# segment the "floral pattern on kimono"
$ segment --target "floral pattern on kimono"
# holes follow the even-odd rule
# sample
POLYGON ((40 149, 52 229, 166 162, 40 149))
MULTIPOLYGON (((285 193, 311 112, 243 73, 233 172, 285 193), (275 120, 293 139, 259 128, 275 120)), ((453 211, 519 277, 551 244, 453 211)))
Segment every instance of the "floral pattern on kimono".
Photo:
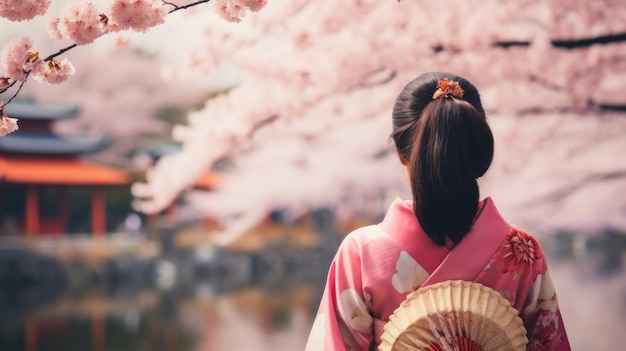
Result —
POLYGON ((554 345, 560 341, 559 326, 560 318, 556 313, 542 309, 539 313, 533 329, 529 334, 530 334, 529 342, 527 346, 527 350, 532 351, 543 351, 552 350, 554 345))
POLYGON ((536 239, 529 234, 517 228, 512 227, 510 231, 495 257, 504 261, 505 268, 504 272, 513 271, 517 276, 526 277, 531 273, 536 274, 537 272, 532 270, 535 262, 543 257, 539 244, 536 239))
POLYGON ((393 276, 391 281, 394 288, 400 293, 405 293, 415 291, 426 279, 429 275, 427 271, 405 251, 403 250, 400 254, 396 264, 396 272, 393 276))

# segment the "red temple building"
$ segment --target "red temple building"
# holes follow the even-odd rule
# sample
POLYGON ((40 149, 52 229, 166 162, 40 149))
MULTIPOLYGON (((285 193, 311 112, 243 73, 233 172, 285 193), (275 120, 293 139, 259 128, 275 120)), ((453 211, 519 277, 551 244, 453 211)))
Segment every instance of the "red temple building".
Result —
POLYGON ((79 113, 79 107, 21 100, 16 100, 5 106, 6 114, 19 120, 19 130, 0 138, 0 235, 25 235, 32 238, 42 234, 63 234, 72 232, 91 233, 95 236, 106 234, 106 190, 114 186, 126 186, 132 181, 129 172, 87 162, 81 156, 105 149, 108 144, 103 137, 76 135, 61 135, 53 132, 53 122, 76 117, 79 113))

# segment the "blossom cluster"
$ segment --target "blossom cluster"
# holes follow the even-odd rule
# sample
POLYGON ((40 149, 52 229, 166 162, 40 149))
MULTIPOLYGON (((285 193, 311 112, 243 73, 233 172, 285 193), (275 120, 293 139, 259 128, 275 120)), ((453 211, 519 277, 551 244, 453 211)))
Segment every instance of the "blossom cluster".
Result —
POLYGON ((215 0, 216 11, 220 16, 228 21, 233 22, 240 22, 241 18, 245 16, 248 10, 254 12, 256 12, 263 8, 267 3, 267 0, 215 0))
POLYGON ((32 46, 32 40, 27 37, 19 37, 8 43, 0 52, 0 60, 1 66, 6 73, 7 77, 0 77, 2 83, 0 92, 6 90, 10 85, 9 80, 25 82, 28 76, 32 74, 37 81, 44 82, 51 84, 57 84, 65 81, 68 77, 74 73, 74 66, 66 59, 61 61, 55 60, 44 61, 39 56, 38 52, 31 50, 32 46))
POLYGON ((60 40, 66 38, 71 40, 78 45, 83 45, 91 43, 105 32, 104 23, 104 18, 101 18, 95 5, 90 3, 78 2, 68 3, 62 10, 62 14, 60 18, 47 19, 46 28, 49 35, 54 39, 60 40))
MULTIPOLYGON (((92 3, 85 0, 74 0, 63 7, 60 17, 48 19, 46 25, 47 32, 54 39, 68 39, 77 45, 85 45, 91 43, 103 34, 125 30, 144 32, 153 27, 163 23, 168 13, 184 7, 210 1, 199 1, 182 6, 173 2, 157 0, 105 0, 103 13, 92 3), (175 7, 169 11, 166 6, 175 7)), ((2 51, 2 66, 8 74, 7 77, 17 81, 24 81, 31 71, 37 79, 50 83, 59 83, 74 71, 68 61, 51 61, 45 66, 35 51, 30 51, 31 41, 26 38, 19 38, 7 44, 2 51)), ((0 16, 15 21, 27 20, 46 12, 51 0, 0 0, 0 16)), ((257 12, 267 4, 267 0, 213 0, 217 13, 226 20, 237 22, 249 11, 257 12)), ((0 92, 7 89, 0 87, 0 92)))
MULTIPOLYGON (((47 19, 46 28, 50 36, 55 39, 68 39, 79 45, 89 44, 105 33, 126 30, 144 32, 153 27, 163 23, 168 13, 182 7, 173 2, 158 0, 104 0, 103 11, 99 11, 94 4, 85 0, 74 0, 63 7, 60 17, 47 19)), ((0 16, 13 21, 28 20, 45 13, 51 0, 0 0, 0 16)), ((239 22, 249 11, 256 12, 260 10, 267 4, 267 0, 213 0, 217 13, 226 20, 233 22, 239 22)), ((188 6, 211 1, 212 0, 194 2, 188 6)))
POLYGON ((47 10, 51 0, 0 0, 0 16, 8 19, 12 21, 17 21, 30 20, 36 16, 44 14, 47 10))
POLYGON ((17 120, 18 119, 8 117, 3 111, 4 107, 4 103, 0 101, 0 136, 3 136, 14 131, 18 129, 17 120))
MULTIPOLYGON (((55 39, 69 39, 77 45, 84 45, 89 44, 105 33, 130 29, 137 31, 144 31, 163 22, 165 17, 168 13, 163 2, 152 0, 107 0, 105 13, 101 13, 94 4, 83 0, 74 0, 63 7, 60 17, 47 20, 46 28, 50 36, 55 39)), ((67 59, 55 60, 54 56, 43 60, 39 56, 38 51, 32 50, 32 40, 26 36, 12 40, 0 51, 0 65, 5 73, 1 78, 3 83, 0 87, 0 93, 12 86, 15 81, 25 82, 31 73, 36 81, 52 84, 57 84, 64 81, 75 72, 73 65, 67 59)), ((0 0, 0 15, 11 20, 27 20, 44 13, 48 7, 50 0, 30 0, 26 1, 6 0, 0 0)))
MULTIPOLYGON (((171 12, 211 1, 212 0, 201 0, 181 5, 179 0, 104 0, 102 12, 94 4, 85 0, 73 0, 64 6, 59 17, 46 20, 46 29, 51 38, 59 40, 68 39, 76 45, 88 45, 104 34, 126 30, 144 32, 153 27, 164 23, 166 15, 171 12)), ((0 72, 0 94, 12 87, 17 82, 25 82, 31 74, 36 81, 52 84, 62 83, 75 72, 74 66, 67 59, 59 60, 54 58, 74 46, 66 48, 44 59, 40 58, 38 51, 32 50, 32 40, 27 37, 19 37, 6 44, 0 52, 0 66, 5 73, 0 72)), ((0 16, 13 21, 29 20, 46 12, 50 4, 50 0, 0 0, 0 16)), ((228 21, 239 22, 248 11, 257 12, 266 5, 267 0, 213 0, 217 12, 228 21)), ((0 137, 18 128, 15 121, 2 114, 0 126, 0 137)))
POLYGON ((153 27, 163 23, 168 12, 163 2, 151 0, 106 0, 104 12, 100 12, 94 4, 83 0, 76 0, 65 5, 59 18, 48 19, 46 27, 49 35, 55 39, 68 39, 79 45, 90 44, 105 33, 126 30, 132 30, 140 32, 144 32, 153 27))

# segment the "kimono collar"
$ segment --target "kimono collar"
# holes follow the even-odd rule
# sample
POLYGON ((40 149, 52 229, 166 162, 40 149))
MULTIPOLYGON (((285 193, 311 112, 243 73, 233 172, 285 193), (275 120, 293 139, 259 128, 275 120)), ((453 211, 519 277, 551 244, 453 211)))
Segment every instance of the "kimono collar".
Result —
POLYGON ((413 211, 413 202, 396 198, 389 208, 383 220, 378 226, 385 232, 415 259, 419 262, 427 272, 432 273, 449 253, 458 253, 463 255, 449 255, 456 257, 471 253, 475 256, 476 250, 483 251, 486 256, 494 253, 501 241, 497 237, 505 238, 511 227, 499 214, 491 198, 487 197, 479 206, 478 215, 470 231, 459 244, 451 250, 444 246, 437 246, 426 234, 419 223, 413 211))

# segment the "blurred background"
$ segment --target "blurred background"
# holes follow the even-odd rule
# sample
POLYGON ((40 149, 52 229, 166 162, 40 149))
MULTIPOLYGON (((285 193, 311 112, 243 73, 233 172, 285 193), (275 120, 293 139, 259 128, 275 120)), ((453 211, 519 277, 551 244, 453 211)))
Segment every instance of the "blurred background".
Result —
MULTIPOLYGON (((292 1, 278 5, 276 0, 237 24, 227 23, 201 6, 180 12, 147 33, 127 33, 99 39, 93 46, 77 48, 68 53, 78 72, 62 86, 44 86, 30 81, 4 112, 19 120, 20 130, 0 139, 0 350, 164 350, 303 350, 325 283, 327 269, 343 236, 359 226, 377 223, 395 197, 410 198, 408 186, 388 140, 392 102, 408 81, 424 71, 443 70, 463 75, 479 87, 496 142, 494 165, 480 182, 482 195, 492 197, 507 220, 535 234, 545 249, 573 350, 619 350, 626 342, 626 277, 624 266, 626 243, 626 10, 622 1, 467 1, 455 4, 420 1, 292 1)), ((54 52, 65 45, 47 40, 42 22, 14 23, 0 19, 0 44, 28 33, 41 51, 54 52)), ((49 11, 55 16, 64 1, 53 1, 49 11)))

